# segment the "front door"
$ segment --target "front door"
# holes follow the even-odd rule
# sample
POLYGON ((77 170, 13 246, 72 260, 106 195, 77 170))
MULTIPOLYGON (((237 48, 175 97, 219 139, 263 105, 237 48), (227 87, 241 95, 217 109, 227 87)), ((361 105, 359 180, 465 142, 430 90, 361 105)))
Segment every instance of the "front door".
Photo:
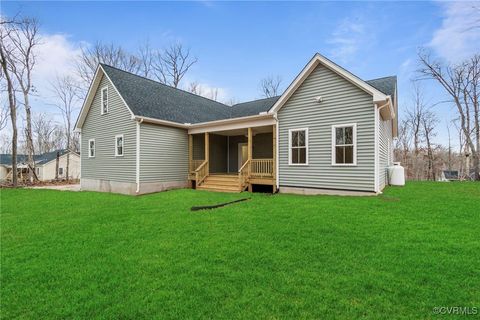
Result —
POLYGON ((247 143, 239 143, 238 146, 238 170, 241 168, 243 164, 247 161, 248 157, 248 147, 247 143))

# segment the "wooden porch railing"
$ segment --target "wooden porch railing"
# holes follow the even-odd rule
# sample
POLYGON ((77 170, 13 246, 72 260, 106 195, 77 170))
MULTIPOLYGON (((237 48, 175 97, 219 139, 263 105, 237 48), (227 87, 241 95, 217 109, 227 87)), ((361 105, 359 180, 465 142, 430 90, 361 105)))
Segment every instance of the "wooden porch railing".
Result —
POLYGON ((208 160, 204 160, 202 164, 195 170, 195 177, 196 185, 199 186, 204 180, 207 177, 208 173, 208 160))
POLYGON ((250 177, 255 178, 273 178, 274 176, 273 167, 274 169, 273 163, 273 159, 253 159, 251 160, 250 169, 250 177))
POLYGON ((246 188, 250 174, 250 161, 252 160, 247 160, 238 171, 239 185, 239 186, 242 191, 246 188))
POLYGON ((191 160, 191 162, 189 164, 189 171, 191 172, 195 172, 200 165, 202 165, 202 164, 205 160, 201 159, 203 160, 191 160))

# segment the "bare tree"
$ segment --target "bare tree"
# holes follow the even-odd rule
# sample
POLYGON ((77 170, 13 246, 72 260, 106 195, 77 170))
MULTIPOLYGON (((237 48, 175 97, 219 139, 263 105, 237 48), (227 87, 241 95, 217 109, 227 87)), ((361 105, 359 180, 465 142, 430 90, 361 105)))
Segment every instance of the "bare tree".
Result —
POLYGON ((44 113, 38 113, 34 115, 32 123, 32 127, 34 139, 36 143, 36 149, 39 154, 41 154, 52 151, 52 137, 54 132, 56 128, 54 123, 48 115, 44 113))
POLYGON ((32 77, 32 73, 35 66, 36 60, 35 52, 36 48, 39 44, 39 25, 37 19, 25 18, 18 23, 12 29, 5 41, 10 41, 14 52, 6 58, 10 61, 10 67, 16 79, 23 96, 23 104, 25 108, 26 120, 25 134, 27 154, 27 162, 29 169, 29 179, 32 183, 35 176, 35 165, 33 157, 34 153, 34 149, 32 133, 32 124, 31 107, 29 99, 30 95, 33 90, 32 77))
POLYGON ((66 145, 67 152, 66 165, 66 179, 69 180, 69 168, 71 145, 72 127, 73 115, 79 101, 78 96, 78 84, 74 81, 72 77, 66 76, 61 77, 57 76, 56 81, 52 85, 52 89, 58 102, 54 105, 61 111, 65 127, 66 145))
POLYGON ((423 92, 421 88, 417 82, 412 82, 413 90, 413 103, 411 108, 407 108, 407 118, 408 126, 411 131, 412 138, 413 142, 413 148, 414 154, 412 158, 411 168, 411 172, 415 179, 420 179, 423 171, 420 164, 421 160, 420 156, 421 146, 424 137, 421 133, 422 127, 422 119, 426 110, 426 106, 423 92))
POLYGON ((6 127, 8 123, 9 112, 9 106, 6 104, 2 104, 0 108, 0 130, 2 130, 6 127))
POLYGON ((141 61, 139 58, 123 49, 121 46, 117 46, 113 44, 105 44, 98 42, 91 47, 85 46, 81 48, 81 53, 76 62, 76 70, 78 75, 83 81, 81 88, 86 91, 94 76, 96 70, 99 64, 102 63, 130 72, 138 74, 142 67, 141 61))
POLYGON ((154 74, 155 78, 160 82, 177 88, 182 79, 189 70, 199 59, 190 56, 190 49, 184 48, 182 44, 177 43, 171 45, 166 49, 161 52, 157 52, 154 58, 153 64, 154 74))
POLYGON ((260 88, 263 96, 267 98, 274 97, 280 95, 280 86, 282 82, 282 80, 280 76, 272 77, 274 76, 270 76, 265 78, 260 81, 260 88))
POLYGON ((435 161, 434 154, 434 146, 432 142, 432 138, 436 135, 435 128, 438 123, 438 119, 434 113, 429 110, 427 110, 422 113, 421 118, 421 122, 422 134, 425 140, 427 149, 428 166, 427 173, 427 180, 435 180, 435 169, 434 165, 435 161))
POLYGON ((149 41, 148 40, 143 43, 140 46, 138 50, 138 56, 140 67, 139 74, 147 78, 151 78, 153 75, 154 55, 155 57, 154 51, 151 47, 149 41))
POLYGON ((2 81, 5 80, 8 94, 8 98, 12 130, 12 144, 11 148, 12 152, 12 183, 15 188, 17 185, 17 133, 17 125, 16 121, 17 113, 17 106, 15 92, 14 82, 13 82, 9 59, 12 54, 13 50, 11 43, 6 41, 12 31, 12 26, 16 22, 7 21, 1 18, 0 31, 0 54, 1 76, 2 81))
POLYGON ((421 66, 419 70, 420 74, 428 78, 436 80, 450 97, 458 112, 460 122, 460 126, 463 131, 467 146, 467 153, 471 150, 473 160, 475 175, 475 180, 480 180, 480 109, 479 105, 480 97, 480 54, 477 54, 462 63, 455 65, 444 65, 439 61, 433 60, 428 52, 424 50, 419 52, 419 59, 421 66))

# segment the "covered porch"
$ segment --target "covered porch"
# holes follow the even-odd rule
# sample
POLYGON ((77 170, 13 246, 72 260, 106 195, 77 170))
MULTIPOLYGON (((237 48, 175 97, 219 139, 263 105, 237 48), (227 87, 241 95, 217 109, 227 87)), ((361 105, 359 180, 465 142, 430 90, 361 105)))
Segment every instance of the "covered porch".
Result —
POLYGON ((189 179, 193 187, 206 190, 240 192, 246 190, 252 191, 252 185, 266 185, 272 187, 272 192, 276 192, 276 124, 232 129, 228 130, 208 131, 201 133, 189 133, 189 179))

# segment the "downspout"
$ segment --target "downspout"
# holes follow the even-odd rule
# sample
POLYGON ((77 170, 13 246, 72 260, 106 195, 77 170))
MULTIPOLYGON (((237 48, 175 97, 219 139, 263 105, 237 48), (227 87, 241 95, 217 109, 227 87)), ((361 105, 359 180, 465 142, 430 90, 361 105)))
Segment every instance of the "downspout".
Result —
POLYGON ((136 123, 136 194, 138 194, 140 190, 140 125, 143 121, 143 119, 139 119, 136 123))

